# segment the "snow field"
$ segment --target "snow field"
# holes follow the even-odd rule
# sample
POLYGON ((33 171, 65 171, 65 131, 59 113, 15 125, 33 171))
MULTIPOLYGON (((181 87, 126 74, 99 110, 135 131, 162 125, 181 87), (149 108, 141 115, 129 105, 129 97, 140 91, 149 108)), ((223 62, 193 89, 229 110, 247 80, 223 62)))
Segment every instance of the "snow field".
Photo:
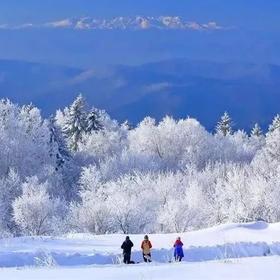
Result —
MULTIPOLYGON (((198 262, 236 258, 280 255, 280 224, 269 224, 262 222, 242 224, 229 224, 203 230, 179 234, 151 234, 150 239, 153 245, 152 256, 155 263, 169 263, 173 258, 173 243, 178 235, 180 235, 184 244, 185 257, 184 260, 188 262, 198 262)), ((67 266, 106 265, 119 264, 122 258, 120 246, 126 235, 100 235, 96 236, 88 234, 69 234, 64 236, 55 238, 51 237, 25 237, 9 239, 2 239, 0 242, 0 267, 49 266, 47 267, 67 266)), ((131 239, 134 243, 134 247, 132 253, 132 259, 137 262, 142 262, 142 256, 140 246, 143 235, 130 235, 131 239)))

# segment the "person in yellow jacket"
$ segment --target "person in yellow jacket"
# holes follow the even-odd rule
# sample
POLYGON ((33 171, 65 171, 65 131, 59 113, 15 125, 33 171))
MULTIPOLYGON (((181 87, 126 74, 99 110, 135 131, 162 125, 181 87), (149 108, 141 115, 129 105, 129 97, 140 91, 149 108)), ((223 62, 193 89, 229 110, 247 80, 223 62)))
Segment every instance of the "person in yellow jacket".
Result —
POLYGON ((148 235, 146 235, 145 234, 144 239, 142 242, 141 247, 143 255, 144 262, 151 262, 151 251, 152 245, 150 241, 149 240, 148 235))

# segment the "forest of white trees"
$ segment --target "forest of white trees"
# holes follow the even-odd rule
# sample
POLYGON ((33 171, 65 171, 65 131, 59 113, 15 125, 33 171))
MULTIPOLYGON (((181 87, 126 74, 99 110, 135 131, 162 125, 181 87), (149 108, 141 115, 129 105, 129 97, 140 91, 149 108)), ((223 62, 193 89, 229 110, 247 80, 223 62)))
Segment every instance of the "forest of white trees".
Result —
POLYGON ((244 130, 234 130, 230 116, 226 112, 218 122, 214 133, 209 133, 197 120, 190 118, 176 120, 168 116, 158 122, 148 116, 134 128, 128 123, 120 124, 103 111, 88 106, 82 96, 78 96, 72 104, 49 119, 43 119, 39 109, 32 105, 20 106, 6 100, 0 100, 0 214, 0 236, 19 235, 55 235, 70 232, 88 232, 97 234, 110 233, 133 233, 178 232, 202 228, 228 222, 242 222, 260 220, 271 222, 280 222, 280 115, 276 116, 264 134, 258 124, 253 127, 249 136, 244 130))

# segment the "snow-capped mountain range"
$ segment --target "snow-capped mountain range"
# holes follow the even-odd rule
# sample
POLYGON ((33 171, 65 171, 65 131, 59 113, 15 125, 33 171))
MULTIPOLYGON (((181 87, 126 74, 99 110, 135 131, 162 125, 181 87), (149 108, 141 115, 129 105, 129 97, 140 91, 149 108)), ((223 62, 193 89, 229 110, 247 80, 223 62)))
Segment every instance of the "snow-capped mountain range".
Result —
POLYGON ((84 17, 76 19, 64 19, 64 20, 47 23, 46 26, 55 27, 81 29, 148 29, 152 28, 163 29, 193 29, 197 30, 212 29, 219 29, 223 28, 215 22, 211 22, 204 24, 202 24, 195 22, 186 21, 180 17, 176 16, 145 17, 139 16, 134 17, 117 17, 110 19, 99 19, 88 17, 84 17))
POLYGON ((41 27, 48 28, 68 28, 82 30, 113 30, 117 29, 122 30, 135 30, 158 29, 166 29, 189 30, 215 30, 226 29, 213 21, 206 23, 200 23, 193 21, 188 21, 178 16, 161 16, 157 17, 147 16, 141 16, 125 17, 122 16, 109 19, 88 17, 70 18, 39 24, 31 23, 25 23, 20 25, 16 25, 4 24, 0 25, 0 29, 14 29, 37 28, 41 27))

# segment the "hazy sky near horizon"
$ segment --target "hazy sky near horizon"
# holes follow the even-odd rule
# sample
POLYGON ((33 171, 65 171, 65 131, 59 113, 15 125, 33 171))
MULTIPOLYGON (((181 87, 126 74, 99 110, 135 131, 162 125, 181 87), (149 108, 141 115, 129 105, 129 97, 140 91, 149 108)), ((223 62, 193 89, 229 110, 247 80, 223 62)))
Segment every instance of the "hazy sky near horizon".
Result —
POLYGON ((69 17, 89 16, 102 17, 141 15, 153 16, 162 15, 177 15, 185 17, 190 20, 205 22, 213 20, 228 25, 232 25, 248 29, 273 31, 280 29, 279 19, 280 7, 280 0, 233 0, 229 1, 223 0, 143 0, 139 1, 133 0, 44 0, 40 1, 36 0, 27 0, 23 1, 15 0, 8 1, 0 1, 0 23, 16 23, 39 22, 69 17))

